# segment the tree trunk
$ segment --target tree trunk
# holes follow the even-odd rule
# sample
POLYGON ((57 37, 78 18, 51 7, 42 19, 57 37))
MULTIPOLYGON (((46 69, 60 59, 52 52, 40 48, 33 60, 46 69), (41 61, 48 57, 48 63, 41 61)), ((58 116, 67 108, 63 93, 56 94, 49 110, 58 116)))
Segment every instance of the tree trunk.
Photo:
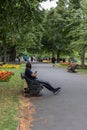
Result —
POLYGON ((10 62, 14 62, 16 58, 16 46, 15 45, 11 47, 10 50, 10 62))
POLYGON ((6 63, 7 61, 7 56, 6 58, 7 54, 7 45, 4 39, 3 46, 3 62, 6 63))
POLYGON ((7 61, 7 56, 6 58, 7 50, 7 49, 4 45, 3 51, 4 49, 4 61, 2 62, 6 63, 7 61))
POLYGON ((61 62, 60 61, 60 50, 57 50, 57 63, 61 62))
POLYGON ((83 46, 81 56, 81 66, 84 66, 85 64, 85 46, 83 46))
POLYGON ((52 53, 52 57, 55 55, 53 50, 52 53))

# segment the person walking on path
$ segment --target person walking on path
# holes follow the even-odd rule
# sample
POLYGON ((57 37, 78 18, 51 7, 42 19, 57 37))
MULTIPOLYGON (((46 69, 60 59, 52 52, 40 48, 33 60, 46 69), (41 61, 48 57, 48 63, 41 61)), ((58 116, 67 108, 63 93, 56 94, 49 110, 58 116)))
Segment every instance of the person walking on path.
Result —
POLYGON ((56 59, 53 55, 52 57, 52 62, 54 68, 55 66, 56 59))
POLYGON ((46 81, 41 80, 37 78, 37 72, 32 72, 31 69, 32 67, 30 62, 28 62, 26 63, 25 76, 27 76, 29 79, 36 80, 43 85, 43 87, 47 88, 47 89, 55 94, 57 94, 59 92, 60 88, 61 87, 54 88, 46 81))

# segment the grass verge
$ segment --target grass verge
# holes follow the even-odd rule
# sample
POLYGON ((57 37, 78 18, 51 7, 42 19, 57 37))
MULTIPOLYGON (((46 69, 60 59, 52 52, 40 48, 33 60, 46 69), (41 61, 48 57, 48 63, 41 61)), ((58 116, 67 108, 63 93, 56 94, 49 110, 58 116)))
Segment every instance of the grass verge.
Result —
POLYGON ((24 85, 24 81, 20 78, 20 73, 23 72, 24 72, 24 68, 23 66, 25 65, 20 65, 20 68, 18 69, 3 69, 6 70, 14 72, 14 76, 11 77, 10 81, 6 82, 0 82, 0 130, 16 130, 18 124, 19 108, 19 97, 21 94, 21 89, 22 89, 24 85))

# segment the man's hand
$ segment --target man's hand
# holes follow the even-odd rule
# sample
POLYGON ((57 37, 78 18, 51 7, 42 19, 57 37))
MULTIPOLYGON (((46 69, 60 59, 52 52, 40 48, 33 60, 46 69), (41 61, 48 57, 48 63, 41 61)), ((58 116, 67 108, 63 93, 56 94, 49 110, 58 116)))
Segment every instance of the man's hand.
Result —
POLYGON ((35 75, 37 72, 38 71, 35 71, 35 75))

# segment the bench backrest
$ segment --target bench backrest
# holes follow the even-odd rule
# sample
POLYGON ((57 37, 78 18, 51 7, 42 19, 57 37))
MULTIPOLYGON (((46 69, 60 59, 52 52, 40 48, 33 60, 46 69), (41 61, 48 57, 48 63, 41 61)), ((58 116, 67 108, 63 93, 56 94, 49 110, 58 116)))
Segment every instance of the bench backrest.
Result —
POLYGON ((24 79, 28 82, 32 82, 32 80, 27 77, 24 73, 22 73, 20 74, 22 79, 24 79))

